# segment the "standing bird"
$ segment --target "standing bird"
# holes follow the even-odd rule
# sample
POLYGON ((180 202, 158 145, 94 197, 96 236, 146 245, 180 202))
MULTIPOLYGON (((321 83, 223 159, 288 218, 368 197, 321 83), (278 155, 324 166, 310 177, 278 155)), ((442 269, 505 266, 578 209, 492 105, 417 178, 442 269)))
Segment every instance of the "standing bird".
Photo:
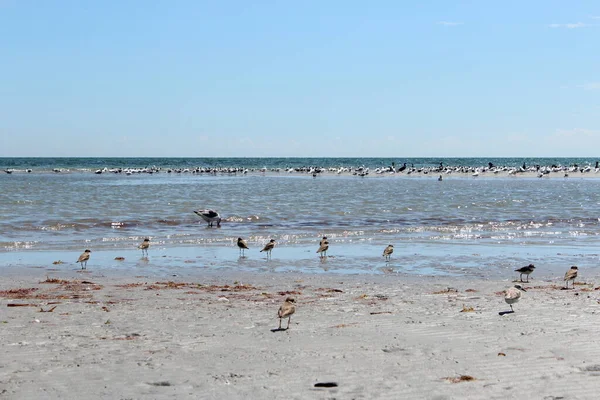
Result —
POLYGON ((239 247, 241 255, 244 256, 244 250, 249 248, 246 242, 240 237, 239 237, 237 241, 237 246, 239 247))
POLYGON ((150 242, 149 238, 146 237, 142 243, 137 247, 142 250, 142 254, 143 256, 145 252, 146 256, 148 254, 148 250, 150 243, 150 242))
POLYGON ((571 280, 573 281, 572 289, 573 287, 574 289, 574 281, 578 273, 578 267, 576 266, 571 266, 571 267, 566 273, 564 277, 564 280, 566 284, 566 288, 568 289, 568 281, 571 280))
POLYGON ((516 269, 515 271, 520 273, 520 281, 523 282, 522 277, 524 275, 528 276, 527 277, 527 284, 529 281, 529 275, 534 271, 535 267, 533 264, 529 264, 529 265, 516 269))
POLYGON ((389 261, 392 254, 394 250, 393 244, 392 246, 391 244, 387 246, 383 252, 383 256, 385 257, 386 261, 389 261))
POLYGON ((288 323, 286 329, 286 330, 289 329, 289 325, 291 320, 291 315, 295 313, 295 304, 294 306, 295 301, 293 298, 287 297, 283 305, 281 305, 278 311, 279 324, 279 328, 281 331, 281 322, 283 318, 288 317, 288 323))
POLYGON ((195 210, 194 213, 201 217, 203 220, 207 222, 209 227, 212 227, 215 222, 217 223, 217 227, 220 227, 221 218, 219 213, 217 211, 209 209, 206 209, 202 210, 195 210))
POLYGON ((77 263, 80 263, 83 270, 87 268, 87 261, 89 260, 91 251, 88 249, 86 249, 79 257, 77 261, 77 263), (84 266, 85 264, 85 268, 84 266))
POLYGON ((320 246, 318 250, 315 252, 320 253, 320 258, 326 257, 326 253, 329 247, 329 242, 328 242, 326 237, 324 237, 320 242, 320 246))
POLYGON ((267 257, 268 259, 271 255, 272 250, 275 246, 275 240, 273 239, 271 239, 264 247, 260 252, 267 252, 267 257))
POLYGON ((512 305, 513 304, 519 301, 519 300, 521 296, 521 291, 526 292, 526 291, 522 286, 517 284, 505 291, 505 299, 506 303, 510 305, 511 311, 512 312, 514 312, 512 305))

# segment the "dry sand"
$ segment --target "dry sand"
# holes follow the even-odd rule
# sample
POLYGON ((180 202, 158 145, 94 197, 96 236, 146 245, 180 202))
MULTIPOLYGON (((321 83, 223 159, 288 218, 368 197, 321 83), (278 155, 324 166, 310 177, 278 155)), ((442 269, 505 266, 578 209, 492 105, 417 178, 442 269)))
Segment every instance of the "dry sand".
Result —
POLYGON ((597 399, 600 386, 600 346, 597 340, 599 309, 595 278, 587 277, 589 284, 576 284, 574 290, 560 290, 561 278, 533 276, 520 302, 514 305, 515 314, 498 315, 510 309, 501 292, 512 285, 512 280, 494 281, 480 279, 402 276, 357 276, 296 274, 200 273, 194 278, 173 277, 171 282, 145 277, 105 276, 93 271, 50 272, 39 270, 0 278, 0 398, 15 399, 166 399, 501 399, 597 399), (297 308, 288 331, 271 331, 278 326, 277 310, 287 296, 295 297, 297 308), (316 388, 316 383, 336 382, 337 388, 316 388))

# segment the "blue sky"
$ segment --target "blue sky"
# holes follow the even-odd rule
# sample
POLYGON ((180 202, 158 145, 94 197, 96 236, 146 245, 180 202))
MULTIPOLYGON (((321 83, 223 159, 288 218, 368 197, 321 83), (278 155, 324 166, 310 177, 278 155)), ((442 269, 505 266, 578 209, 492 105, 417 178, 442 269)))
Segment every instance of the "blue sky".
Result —
POLYGON ((165 156, 199 157, 222 156, 325 156, 416 157, 487 156, 492 157, 597 156, 600 151, 600 3, 596 1, 311 1, 292 2, 280 1, 62 1, 0 0, 0 156, 165 156))

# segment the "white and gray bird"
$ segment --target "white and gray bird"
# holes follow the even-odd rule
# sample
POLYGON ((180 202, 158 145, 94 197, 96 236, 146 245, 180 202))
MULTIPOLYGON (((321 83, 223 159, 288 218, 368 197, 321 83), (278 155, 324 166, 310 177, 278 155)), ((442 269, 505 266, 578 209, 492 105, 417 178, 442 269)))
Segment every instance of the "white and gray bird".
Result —
POLYGON ((87 267, 87 261, 89 260, 91 251, 88 249, 86 249, 79 257, 77 261, 77 263, 80 263, 82 269, 86 269, 87 267))
POLYGON ((383 252, 383 256, 384 256, 386 261, 389 261, 394 250, 394 249, 393 245, 390 244, 385 248, 383 252))
POLYGON ((289 327, 291 319, 291 315, 295 313, 295 304, 294 306, 295 301, 293 298, 287 297, 283 305, 281 305, 278 311, 279 324, 279 328, 281 331, 281 322, 283 318, 288 317, 288 321, 287 325, 286 330, 290 328, 289 327))
POLYGON ((268 259, 271 255, 272 250, 275 246, 275 239, 271 239, 264 247, 260 252, 267 252, 267 257, 268 259))
POLYGON ((520 273, 520 281, 523 282, 522 277, 524 275, 528 276, 527 277, 527 284, 529 281, 529 275, 534 271, 535 267, 533 264, 529 264, 529 265, 516 269, 515 271, 520 273))
POLYGON ((526 292, 526 291, 522 286, 517 284, 510 288, 506 290, 505 295, 505 302, 510 305, 511 311, 514 312, 512 304, 518 302, 521 297, 521 292, 526 292))
POLYGON ((240 237, 237 240, 237 245, 240 250, 241 255, 243 258, 245 249, 249 249, 249 248, 246 242, 240 237))
POLYGON ((209 227, 212 227, 215 222, 219 228, 221 222, 221 218, 220 214, 216 211, 211 209, 205 209, 203 210, 195 210, 194 213, 201 217, 205 222, 207 222, 209 227))

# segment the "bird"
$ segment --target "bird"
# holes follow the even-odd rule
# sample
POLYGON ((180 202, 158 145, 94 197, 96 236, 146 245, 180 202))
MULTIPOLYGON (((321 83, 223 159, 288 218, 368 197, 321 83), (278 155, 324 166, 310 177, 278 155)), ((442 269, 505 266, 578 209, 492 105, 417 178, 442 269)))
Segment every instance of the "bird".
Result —
POLYGON ((272 250, 275 246, 275 239, 271 239, 264 247, 260 252, 267 252, 267 257, 268 259, 271 255, 272 250))
POLYGON ((328 242, 326 237, 325 237, 320 241, 320 245, 319 249, 315 252, 320 253, 321 258, 326 257, 326 253, 329 247, 329 242, 328 242))
POLYGON ((386 261, 389 261, 392 254, 394 250, 393 245, 390 244, 385 248, 383 252, 383 256, 385 257, 386 261))
POLYGON ((569 270, 565 273, 564 280, 566 284, 566 288, 568 289, 568 281, 571 280, 573 281, 573 288, 574 286, 574 281, 577 276, 578 272, 578 267, 576 266, 571 266, 569 270))
POLYGON ((510 305, 511 311, 512 312, 514 312, 512 305, 513 304, 519 301, 519 300, 521 296, 521 291, 526 292, 526 291, 522 286, 517 284, 505 291, 505 299, 506 303, 510 305))
POLYGON ((81 264, 82 269, 86 269, 87 267, 87 261, 89 260, 91 251, 88 249, 86 249, 79 257, 77 261, 76 262, 81 264), (84 266, 85 264, 85 268, 84 266))
POLYGON ((206 209, 202 210, 195 210, 194 213, 201 217, 203 220, 207 222, 209 227, 212 227, 216 221, 217 227, 220 227, 221 220, 221 216, 220 215, 217 211, 210 209, 206 209))
POLYGON ((438 181, 442 181, 443 179, 442 175, 441 174, 438 178, 438 181))
POLYGON ((137 247, 142 250, 142 254, 146 253, 146 255, 148 254, 148 250, 150 243, 150 239, 146 237, 142 243, 137 247))
POLYGON ((520 273, 520 281, 523 282, 522 277, 524 275, 528 276, 527 277, 527 284, 529 281, 529 275, 534 271, 535 267, 533 264, 529 264, 529 265, 516 269, 515 271, 520 273))
POLYGON ((291 315, 295 313, 295 304, 294 306, 295 300, 292 298, 288 297, 285 301, 280 307, 278 311, 279 324, 279 328, 281 331, 281 322, 283 318, 288 317, 288 323, 286 329, 286 330, 289 329, 289 325, 291 320, 291 315))
POLYGON ((242 257, 244 254, 244 250, 249 248, 246 242, 240 237, 237 240, 237 246, 239 247, 240 251, 242 253, 242 257))

